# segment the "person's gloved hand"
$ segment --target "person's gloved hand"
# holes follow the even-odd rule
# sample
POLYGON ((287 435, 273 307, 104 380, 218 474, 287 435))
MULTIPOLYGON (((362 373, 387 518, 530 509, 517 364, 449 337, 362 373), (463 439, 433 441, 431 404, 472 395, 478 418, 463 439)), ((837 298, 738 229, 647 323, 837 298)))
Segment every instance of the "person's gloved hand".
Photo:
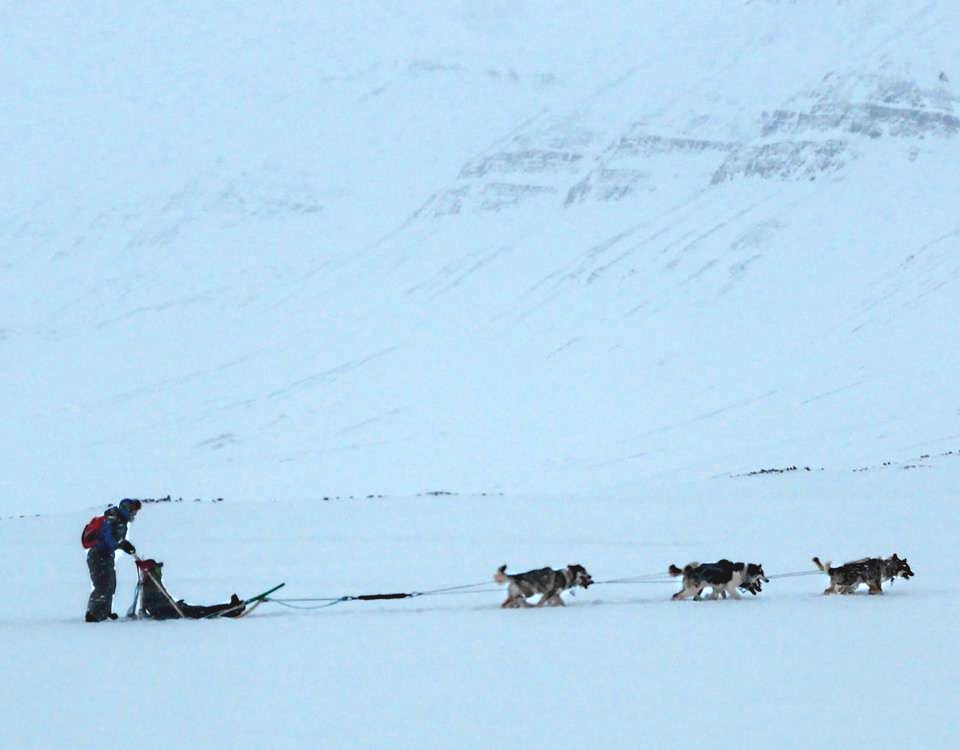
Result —
POLYGON ((118 545, 119 549, 130 555, 134 555, 136 552, 135 548, 128 540, 122 540, 118 545))

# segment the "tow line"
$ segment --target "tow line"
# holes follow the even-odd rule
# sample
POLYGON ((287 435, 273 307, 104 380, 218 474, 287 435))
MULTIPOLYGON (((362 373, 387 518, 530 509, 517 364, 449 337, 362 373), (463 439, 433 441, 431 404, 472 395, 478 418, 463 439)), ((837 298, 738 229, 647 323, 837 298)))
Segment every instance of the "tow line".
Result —
POLYGON ((432 595, 455 594, 484 593, 497 590, 489 586, 489 582, 485 581, 479 583, 459 585, 424 591, 400 592, 394 593, 347 595, 336 597, 280 598, 266 597, 264 601, 273 602, 289 608, 307 610, 320 609, 332 606, 346 601, 372 601, 406 599, 432 595), (488 587, 482 591, 476 589, 481 586, 488 587))
MULTIPOLYGON (((256 606, 266 602, 274 603, 287 608, 301 610, 319 610, 352 601, 378 601, 408 599, 429 596, 459 594, 477 594, 498 591, 498 587, 491 586, 489 580, 477 583, 460 585, 421 591, 347 595, 328 597, 277 598, 263 595, 256 597, 256 606)), ((675 577, 659 572, 633 576, 595 581, 591 585, 627 585, 666 584, 675 582, 675 577)), ((813 571, 808 570, 767 575, 768 579, 775 579, 814 575, 822 575, 821 571, 813 571)))

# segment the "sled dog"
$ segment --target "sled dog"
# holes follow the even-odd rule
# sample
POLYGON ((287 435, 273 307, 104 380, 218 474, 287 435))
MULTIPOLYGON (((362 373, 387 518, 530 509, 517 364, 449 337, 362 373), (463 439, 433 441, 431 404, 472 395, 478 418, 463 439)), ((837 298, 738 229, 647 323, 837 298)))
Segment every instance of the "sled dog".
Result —
POLYGON ((527 602, 527 598, 540 593, 541 597, 534 606, 565 606, 560 595, 562 591, 579 586, 586 589, 594 582, 584 566, 572 564, 563 569, 558 570, 547 567, 522 573, 510 574, 506 572, 507 565, 503 565, 498 568, 493 579, 498 584, 508 584, 508 596, 501 605, 502 608, 519 608, 532 606, 527 602))
POLYGON ((906 559, 894 554, 887 559, 877 558, 866 558, 846 563, 836 568, 832 567, 830 562, 824 563, 816 556, 813 561, 817 568, 830 576, 830 584, 823 594, 852 594, 862 584, 866 584, 870 595, 882 594, 882 580, 892 581, 899 576, 906 579, 915 576, 906 559))
POLYGON ((712 588, 710 598, 714 599, 730 597, 737 599, 741 598, 737 589, 741 589, 755 595, 762 590, 762 582, 769 581, 764 572, 761 564, 738 562, 732 562, 726 559, 722 559, 714 563, 704 564, 692 562, 682 568, 672 564, 667 568, 670 575, 683 577, 682 589, 673 595, 673 600, 681 600, 692 596, 694 600, 701 600, 703 591, 707 588, 712 588))

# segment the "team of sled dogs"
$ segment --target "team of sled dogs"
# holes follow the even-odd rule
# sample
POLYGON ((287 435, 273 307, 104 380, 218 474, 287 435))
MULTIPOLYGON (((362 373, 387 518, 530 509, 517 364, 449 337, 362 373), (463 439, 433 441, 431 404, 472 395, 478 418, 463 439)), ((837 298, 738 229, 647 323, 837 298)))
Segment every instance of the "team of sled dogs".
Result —
MULTIPOLYGON (((690 598, 701 601, 705 590, 710 589, 710 599, 741 598, 739 590, 755 595, 762 591, 762 583, 769 582, 761 564, 738 562, 722 559, 714 563, 701 564, 693 561, 682 568, 672 564, 668 568, 669 576, 682 577, 682 588, 671 598, 678 600, 690 598)), ((508 575, 505 564, 499 567, 494 576, 495 583, 508 585, 507 597, 500 607, 507 608, 519 608, 533 606, 563 606, 562 592, 579 587, 587 589, 594 581, 583 565, 571 564, 562 569, 542 568, 508 575), (531 606, 527 599, 540 594, 539 600, 531 606)), ((852 594, 862 584, 867 585, 869 594, 882 594, 882 581, 892 581, 898 577, 908 579, 914 575, 906 559, 894 554, 888 558, 865 558, 847 563, 835 568, 816 557, 812 560, 819 570, 829 575, 830 585, 823 594, 852 594)))

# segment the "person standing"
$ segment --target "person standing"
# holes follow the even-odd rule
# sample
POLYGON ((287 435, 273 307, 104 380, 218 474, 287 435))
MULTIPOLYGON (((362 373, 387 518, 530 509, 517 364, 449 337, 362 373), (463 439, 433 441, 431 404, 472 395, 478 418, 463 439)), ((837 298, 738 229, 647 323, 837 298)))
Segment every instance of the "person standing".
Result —
POLYGON ((117 615, 112 611, 112 602, 116 587, 115 552, 119 549, 133 556, 136 551, 134 547, 126 538, 128 524, 133 521, 142 506, 141 500, 126 498, 119 502, 117 506, 110 506, 104 513, 94 543, 90 548, 87 555, 87 562, 93 588, 89 598, 85 622, 99 622, 109 619, 117 619, 117 615))

